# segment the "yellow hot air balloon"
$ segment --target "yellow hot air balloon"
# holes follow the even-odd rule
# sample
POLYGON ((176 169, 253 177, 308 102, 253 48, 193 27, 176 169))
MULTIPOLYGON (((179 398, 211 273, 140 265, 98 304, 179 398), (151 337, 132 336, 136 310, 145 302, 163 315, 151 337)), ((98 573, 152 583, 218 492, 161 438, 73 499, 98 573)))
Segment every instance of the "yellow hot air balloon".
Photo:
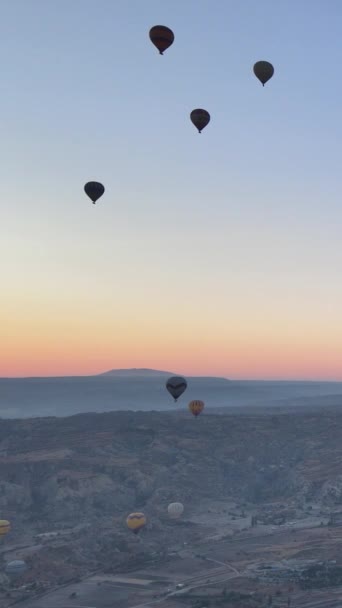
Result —
POLYGON ((145 527, 147 521, 145 515, 141 512, 134 512, 129 515, 126 520, 127 527, 135 534, 139 534, 138 533, 143 527, 145 527))
POLYGON ((11 527, 10 522, 7 520, 0 520, 0 536, 4 536, 10 531, 11 527))
POLYGON ((188 404, 189 409, 193 415, 197 417, 203 410, 205 405, 203 401, 199 400, 193 400, 188 404))

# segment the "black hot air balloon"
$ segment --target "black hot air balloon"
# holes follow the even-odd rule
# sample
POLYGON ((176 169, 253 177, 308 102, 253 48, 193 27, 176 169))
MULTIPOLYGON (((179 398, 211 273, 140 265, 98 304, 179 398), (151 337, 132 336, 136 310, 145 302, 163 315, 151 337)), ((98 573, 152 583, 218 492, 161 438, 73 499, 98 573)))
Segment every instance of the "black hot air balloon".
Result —
POLYGON ((169 48, 173 44, 174 40, 174 34, 171 29, 165 26, 158 25, 151 27, 149 34, 150 39, 154 45, 159 51, 160 54, 163 55, 163 52, 169 48))
POLYGON ((177 402, 177 399, 183 394, 187 387, 187 382, 184 377, 174 376, 168 379, 166 383, 166 388, 170 394, 171 394, 174 399, 175 402, 177 402))
POLYGON ((94 205, 98 199, 104 194, 105 190, 104 186, 100 183, 98 182, 92 181, 85 184, 84 189, 85 192, 92 201, 94 205))
POLYGON ((274 72, 274 68, 272 64, 266 61, 259 61, 254 64, 253 70, 255 75, 258 79, 259 79, 263 86, 264 86, 269 79, 273 76, 274 72))
POLYGON ((210 115, 206 110, 202 109, 196 109, 191 112, 190 117, 190 118, 192 122, 198 130, 199 133, 201 133, 202 129, 206 127, 208 124, 210 120, 210 115))

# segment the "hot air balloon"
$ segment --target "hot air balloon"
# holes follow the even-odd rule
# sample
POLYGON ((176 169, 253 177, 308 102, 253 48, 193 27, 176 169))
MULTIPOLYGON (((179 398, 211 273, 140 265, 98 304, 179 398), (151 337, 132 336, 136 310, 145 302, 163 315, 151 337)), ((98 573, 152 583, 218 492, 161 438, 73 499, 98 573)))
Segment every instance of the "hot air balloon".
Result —
POLYGON ((10 531, 11 527, 10 522, 6 520, 0 520, 0 536, 4 536, 5 535, 10 531))
POLYGON ((175 519, 179 518, 183 513, 184 511, 184 507, 182 503, 178 502, 173 502, 175 503, 170 503, 168 506, 168 513, 170 517, 170 518, 175 519))
POLYGON ((163 55, 163 52, 169 48, 173 44, 174 40, 174 34, 171 29, 165 26, 158 25, 151 27, 149 34, 150 39, 154 45, 159 51, 160 54, 163 55))
POLYGON ((259 79, 263 86, 264 86, 269 79, 273 76, 274 72, 274 68, 272 64, 266 61, 259 61, 254 64, 253 70, 255 75, 258 79, 259 79))
POLYGON ((98 199, 104 194, 105 190, 104 185, 98 182, 92 181, 85 184, 84 189, 85 192, 92 201, 94 205, 98 199))
POLYGON ((210 120, 210 115, 206 110, 202 109, 196 109, 191 112, 190 117, 190 118, 192 122, 198 130, 199 133, 207 126, 210 120))
POLYGON ((183 394, 187 387, 187 382, 184 377, 177 376, 173 376, 168 379, 166 383, 166 388, 168 391, 172 396, 173 397, 175 402, 177 402, 177 399, 183 394))
POLYGON ((14 578, 19 576, 24 573, 27 569, 27 566, 25 561, 21 560, 14 560, 12 561, 7 563, 5 567, 5 571, 9 576, 14 578))
POLYGON ((141 529, 146 526, 146 518, 144 514, 140 512, 134 512, 136 513, 132 513, 127 517, 126 522, 127 526, 134 534, 138 534, 141 529))
POLYGON ((188 404, 189 409, 194 416, 199 416, 203 410, 205 405, 203 401, 199 400, 193 400, 188 404))

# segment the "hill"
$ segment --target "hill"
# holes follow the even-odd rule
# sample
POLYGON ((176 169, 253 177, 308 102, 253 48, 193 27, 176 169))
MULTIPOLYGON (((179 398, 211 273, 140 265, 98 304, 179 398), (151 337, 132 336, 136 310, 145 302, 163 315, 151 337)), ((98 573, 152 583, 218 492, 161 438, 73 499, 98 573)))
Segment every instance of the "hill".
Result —
POLYGON ((175 375, 180 375, 173 372, 163 371, 151 369, 139 368, 133 368, 129 369, 113 369, 96 375, 102 377, 104 376, 109 377, 123 377, 128 378, 133 377, 153 378, 158 377, 164 377, 166 378, 175 375))
POLYGON ((210 376, 190 376, 180 373, 150 369, 146 368, 131 368, 129 369, 114 369, 98 374, 97 373, 97 377, 130 378, 134 379, 135 378, 164 378, 166 379, 172 376, 183 376, 190 380, 205 381, 220 381, 224 383, 231 381, 226 378, 222 377, 210 376))

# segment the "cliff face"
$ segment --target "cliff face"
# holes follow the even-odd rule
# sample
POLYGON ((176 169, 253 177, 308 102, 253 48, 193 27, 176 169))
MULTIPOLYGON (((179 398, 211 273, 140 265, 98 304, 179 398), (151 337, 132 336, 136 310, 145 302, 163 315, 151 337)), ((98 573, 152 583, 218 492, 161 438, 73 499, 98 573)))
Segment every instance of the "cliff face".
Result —
POLYGON ((201 499, 231 498, 256 502, 294 497, 318 497, 330 504, 341 502, 340 478, 342 455, 342 414, 338 412, 271 416, 203 416, 197 419, 183 413, 173 414, 118 412, 106 414, 85 414, 62 419, 2 420, 0 427, 0 515, 12 520, 19 530, 29 522, 33 529, 38 531, 91 522, 95 519, 122 518, 131 510, 144 509, 152 512, 164 511, 168 502, 176 499, 185 502, 190 509, 201 499))

